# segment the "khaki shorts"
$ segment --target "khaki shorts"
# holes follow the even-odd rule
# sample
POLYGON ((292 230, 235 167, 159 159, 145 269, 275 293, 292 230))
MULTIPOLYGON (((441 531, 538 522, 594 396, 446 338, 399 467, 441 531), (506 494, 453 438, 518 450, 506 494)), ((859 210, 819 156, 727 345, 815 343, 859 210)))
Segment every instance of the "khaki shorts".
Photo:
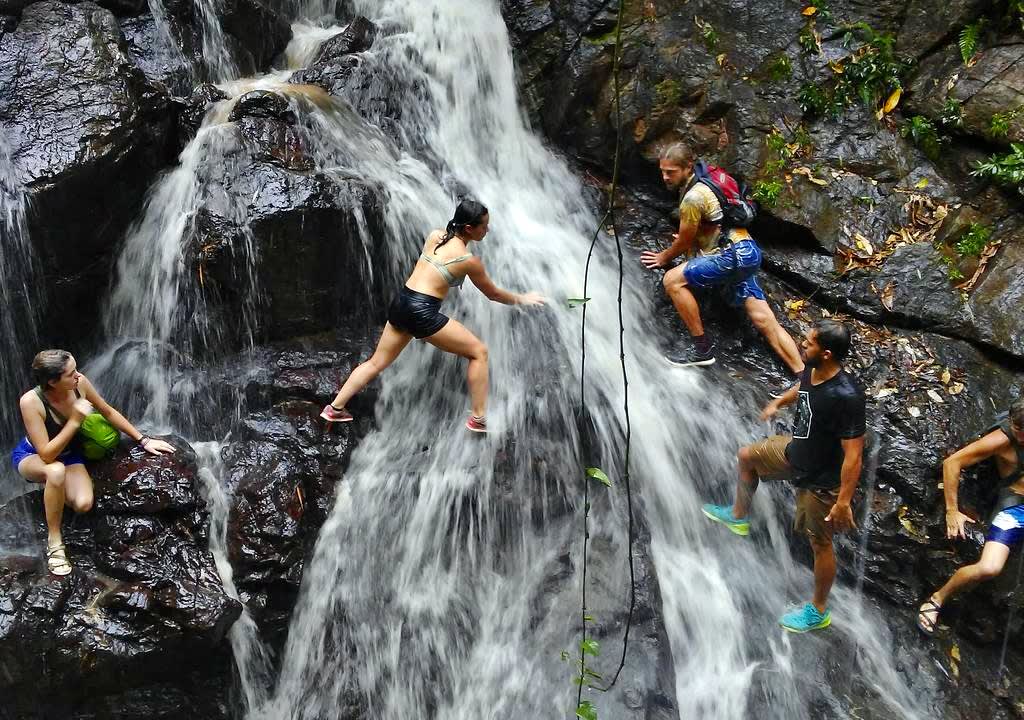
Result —
MULTIPOLYGON (((830 523, 826 523, 825 519, 838 498, 838 491, 797 489, 796 512, 794 523, 794 531, 808 535, 810 539, 831 542, 834 532, 830 523)), ((791 474, 791 467, 786 457, 786 449, 793 438, 783 435, 775 435, 749 446, 751 461, 758 476, 764 480, 782 480, 791 474)))

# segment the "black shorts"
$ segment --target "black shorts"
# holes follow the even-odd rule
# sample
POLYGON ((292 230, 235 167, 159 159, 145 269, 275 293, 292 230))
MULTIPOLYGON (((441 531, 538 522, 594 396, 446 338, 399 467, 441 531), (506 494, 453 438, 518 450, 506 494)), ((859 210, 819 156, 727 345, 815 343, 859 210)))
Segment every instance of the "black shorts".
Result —
POLYGON ((441 299, 403 287, 389 307, 387 319, 395 328, 408 333, 419 339, 428 337, 436 333, 444 327, 450 319, 440 311, 441 299))

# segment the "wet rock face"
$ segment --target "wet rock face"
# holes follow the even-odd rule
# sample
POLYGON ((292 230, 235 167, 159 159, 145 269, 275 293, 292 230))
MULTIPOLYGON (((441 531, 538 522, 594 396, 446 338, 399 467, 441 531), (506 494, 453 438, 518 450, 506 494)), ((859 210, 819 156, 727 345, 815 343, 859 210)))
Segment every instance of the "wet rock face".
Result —
MULTIPOLYGON (((854 325, 854 344, 847 366, 866 389, 869 433, 864 475, 855 505, 860 530, 837 541, 840 573, 851 583, 859 581, 888 618, 897 639, 895 646, 946 698, 948 719, 992 714, 1004 705, 1000 691, 992 692, 998 672, 1006 679, 1020 678, 1024 661, 1012 652, 1000 672, 1001 642, 1009 626, 1012 648, 1019 633, 1024 592, 1016 586, 1016 564, 1013 558, 1001 578, 949 603, 937 641, 923 641, 913 626, 918 605, 959 567, 978 559, 999 484, 989 463, 965 472, 959 493, 961 509, 981 521, 968 541, 946 540, 941 465, 946 456, 984 433, 1020 390, 1021 373, 973 344, 919 328, 926 318, 941 318, 949 282, 944 272, 918 258, 935 251, 931 243, 908 244, 880 270, 844 279, 835 273, 833 258, 818 247, 801 245, 797 230, 807 232, 803 226, 791 226, 788 244, 765 248, 768 271, 758 276, 782 324, 796 338, 823 315, 819 302, 834 316, 854 325), (855 305, 879 273, 900 284, 900 295, 891 313, 878 304, 855 305), (953 681, 950 652, 954 645, 971 662, 958 663, 959 680, 953 681), (885 326, 899 318, 919 325, 913 330, 885 326), (841 311, 855 312, 869 322, 854 319, 841 311)), ((742 311, 727 307, 721 296, 713 292, 699 295, 706 326, 718 344, 718 363, 707 376, 753 412, 770 400, 764 388, 784 388, 791 380, 742 311)), ((637 252, 654 247, 674 229, 660 197, 630 188, 626 192, 619 236, 637 252)), ((680 321, 661 289, 659 272, 647 277, 649 292, 658 298, 659 317, 665 337, 680 333, 680 321)), ((790 535, 794 555, 810 563, 804 539, 790 535)), ((789 432, 790 415, 775 423, 775 431, 789 432)), ((782 506, 784 527, 791 520, 793 508, 782 506)), ((842 649, 833 649, 838 666, 844 664, 842 649)), ((722 493, 732 493, 732 480, 722 482, 722 493)))
MULTIPOLYGON (((207 519, 198 485, 195 454, 181 438, 166 438, 179 449, 175 456, 153 457, 136 448, 120 451, 114 459, 92 467, 97 498, 93 511, 75 518, 65 514, 63 535, 75 570, 64 579, 48 574, 41 556, 46 537, 40 490, 23 495, 0 510, 4 547, 9 550, 0 563, 0 664, 7 711, 20 718, 72 716, 86 708, 102 707, 118 696, 135 697, 134 705, 149 693, 167 699, 179 681, 184 689, 194 682, 192 671, 225 677, 228 659, 221 652, 223 637, 242 610, 240 604, 225 593, 206 545, 207 519)), ((121 708, 116 717, 133 717, 121 708)))
POLYGON ((15 29, 3 36, 3 50, 0 54, 0 113, 19 175, 28 190, 31 208, 29 232, 42 262, 50 301, 47 328, 59 337, 80 337, 84 329, 75 327, 80 318, 94 319, 99 287, 104 286, 116 241, 137 212, 150 181, 171 156, 167 140, 171 119, 165 97, 147 82, 133 62, 114 15, 89 1, 76 5, 41 1, 25 8, 15 29), (73 218, 73 222, 55 223, 53 218, 73 218))
POLYGON ((236 434, 238 439, 226 448, 223 459, 228 469, 227 481, 236 499, 229 520, 228 532, 229 554, 237 581, 246 585, 284 582, 297 588, 301 580, 305 559, 333 504, 335 487, 342 476, 360 429, 349 425, 327 428, 319 416, 322 405, 293 400, 277 404, 268 412, 253 414, 244 419, 236 434))
MULTIPOLYGON (((984 158, 977 141, 1006 145, 1020 136, 1024 114, 1011 112, 1024 104, 1019 38, 986 34, 971 67, 965 67, 956 43, 959 30, 987 8, 976 0, 945 3, 923 0, 886 9, 853 0, 829 3, 830 16, 816 18, 822 53, 807 53, 797 41, 808 19, 783 2, 678 4, 656 0, 627 10, 622 67, 623 175, 629 183, 657 186, 657 156, 668 143, 683 139, 699 154, 753 180, 779 180, 782 191, 754 232, 767 247, 797 247, 774 267, 798 286, 866 319, 923 327, 989 346, 1021 361, 1022 315, 1008 310, 1019 296, 1016 267, 1021 224, 1017 198, 995 199, 971 173, 974 161, 984 158), (863 107, 858 100, 836 119, 806 117, 795 99, 806 86, 825 87, 836 75, 825 62, 848 63, 853 47, 844 46, 844 25, 858 22, 894 35, 898 58, 918 62, 903 73, 903 101, 883 122, 876 119, 877 107, 863 107), (862 271, 841 275, 844 254, 873 255, 903 229, 914 229, 904 205, 915 190, 947 208, 949 214, 936 235, 862 271), (963 123, 939 133, 952 135, 955 149, 945 144, 934 162, 904 134, 911 116, 920 114, 939 124, 949 102, 959 103, 963 123), (974 276, 977 258, 958 258, 954 248, 971 221, 987 226, 1002 247, 975 282, 975 294, 963 294, 955 285, 974 276), (769 132, 793 151, 782 173, 770 173, 769 132), (989 127, 995 112, 1009 113, 1007 134, 994 138, 989 127), (894 283, 894 311, 882 304, 882 289, 894 283), (922 245, 933 241, 946 244, 940 253, 922 245), (950 279, 949 262, 963 278, 950 279)), ((505 2, 501 4, 509 25, 526 105, 542 130, 588 168, 606 168, 614 150, 614 121, 609 11, 589 2, 505 2)))
POLYGON ((248 119, 238 124, 240 151, 230 162, 210 168, 211 176, 203 187, 205 200, 197 220, 192 261, 216 312, 237 318, 244 310, 251 281, 244 275, 247 255, 255 254, 255 286, 262 288, 259 301, 260 323, 263 339, 287 338, 324 330, 349 319, 365 316, 375 289, 366 270, 361 232, 372 232, 380 218, 379 196, 357 180, 337 181, 320 174, 298 173, 286 167, 300 161, 301 153, 287 142, 296 136, 279 124, 248 119), (248 199, 244 216, 239 216, 234 197, 248 199))

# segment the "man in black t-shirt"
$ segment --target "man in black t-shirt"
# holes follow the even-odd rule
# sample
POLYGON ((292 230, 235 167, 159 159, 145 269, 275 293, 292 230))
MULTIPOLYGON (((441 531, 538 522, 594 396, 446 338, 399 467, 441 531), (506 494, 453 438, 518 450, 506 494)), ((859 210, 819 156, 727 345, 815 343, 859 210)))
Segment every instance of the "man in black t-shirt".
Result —
POLYGON ((827 628, 832 622, 827 600, 836 572, 832 536, 855 526, 850 504, 861 474, 865 427, 865 396, 859 385, 841 366, 850 346, 850 331, 838 322, 822 321, 807 333, 802 343, 802 353, 806 368, 799 376, 799 383, 764 408, 761 418, 766 420, 774 416, 780 408, 796 403, 796 412, 791 436, 777 435, 739 450, 739 475, 735 503, 731 506, 703 505, 703 513, 711 519, 724 524, 735 533, 746 536, 749 532, 748 513, 752 498, 760 480, 788 476, 798 491, 794 530, 807 534, 814 556, 814 593, 812 601, 780 618, 783 627, 792 633, 827 628))

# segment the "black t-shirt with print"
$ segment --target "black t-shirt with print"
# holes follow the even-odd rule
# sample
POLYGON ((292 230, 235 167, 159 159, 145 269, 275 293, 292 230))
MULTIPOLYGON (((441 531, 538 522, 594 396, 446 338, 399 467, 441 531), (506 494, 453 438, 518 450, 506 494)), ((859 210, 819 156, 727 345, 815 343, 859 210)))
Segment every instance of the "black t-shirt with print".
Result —
POLYGON ((865 432, 865 395, 858 383, 843 370, 830 379, 817 385, 811 384, 811 369, 807 368, 801 375, 792 433, 793 439, 787 448, 787 458, 793 469, 793 484, 801 488, 833 490, 841 485, 841 468, 844 456, 840 440, 861 437, 865 432))

